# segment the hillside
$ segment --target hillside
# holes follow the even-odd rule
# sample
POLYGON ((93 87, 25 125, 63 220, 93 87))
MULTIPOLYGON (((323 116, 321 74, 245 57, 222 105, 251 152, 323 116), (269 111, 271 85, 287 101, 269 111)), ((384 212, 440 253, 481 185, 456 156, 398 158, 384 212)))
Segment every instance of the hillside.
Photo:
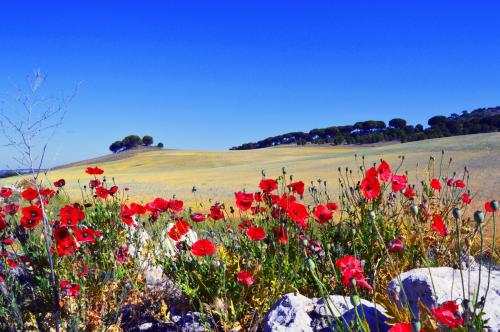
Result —
MULTIPOLYGON (((71 166, 51 171, 48 175, 50 182, 63 177, 68 184, 68 190, 73 195, 78 195, 79 191, 76 185, 78 179, 85 183, 89 177, 84 172, 84 168, 89 165, 98 165, 103 168, 108 176, 114 177, 119 186, 127 186, 135 197, 147 199, 160 195, 166 197, 174 195, 189 202, 206 201, 210 198, 224 200, 232 197, 233 192, 241 189, 256 190, 256 185, 261 177, 261 170, 265 170, 269 178, 279 176, 283 167, 297 179, 301 179, 307 182, 320 178, 334 185, 338 180, 337 167, 356 167, 354 155, 365 155, 367 162, 373 162, 383 157, 395 165, 399 156, 405 154, 405 162, 402 169, 408 170, 410 180, 415 181, 422 176, 423 170, 432 154, 438 161, 443 148, 446 152, 445 159, 453 158, 452 170, 461 172, 466 165, 470 170, 472 187, 479 198, 497 198, 500 175, 497 168, 500 163, 500 133, 491 133, 444 138, 400 144, 370 147, 341 146, 337 147, 312 145, 303 147, 295 146, 244 151, 196 151, 162 150, 134 153, 118 160, 99 159, 78 163, 71 166), (194 185, 198 190, 195 197, 191 191, 194 185)), ((12 183, 17 178, 1 179, 0 184, 12 183)))

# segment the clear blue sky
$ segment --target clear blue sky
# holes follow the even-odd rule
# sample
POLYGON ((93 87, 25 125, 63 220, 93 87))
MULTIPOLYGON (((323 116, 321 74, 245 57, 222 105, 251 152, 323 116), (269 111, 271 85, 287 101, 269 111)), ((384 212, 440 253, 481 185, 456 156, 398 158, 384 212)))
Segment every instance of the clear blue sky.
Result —
MULTIPOLYGON (((285 132, 352 123, 361 120, 375 119, 387 121, 394 117, 405 117, 411 124, 424 123, 429 116, 500 104, 500 1, 344 1, 340 4, 328 1, 77 1, 6 1, 0 4, 0 92, 5 92, 37 66, 48 74, 47 90, 55 93, 72 90, 78 80, 85 81, 59 133, 52 143, 48 163, 53 165, 105 154, 111 142, 131 133, 150 134, 170 148, 189 149, 222 149, 285 132)), ((0 161, 10 158, 9 152, 3 152, 0 161)))

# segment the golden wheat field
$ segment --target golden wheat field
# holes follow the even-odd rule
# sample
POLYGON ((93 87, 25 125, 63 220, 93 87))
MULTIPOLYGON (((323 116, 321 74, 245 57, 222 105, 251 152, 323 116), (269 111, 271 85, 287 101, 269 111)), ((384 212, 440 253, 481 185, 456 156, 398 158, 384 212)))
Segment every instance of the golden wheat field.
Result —
MULTIPOLYGON (((450 174, 454 171, 461 174, 465 166, 470 170, 470 187, 476 196, 474 200, 476 204, 485 199, 497 198, 500 181, 500 133, 484 134, 461 136, 374 147, 356 146, 308 146, 302 147, 292 146, 243 151, 200 151, 162 150, 140 153, 124 159, 99 163, 109 177, 113 177, 119 186, 130 188, 129 194, 136 199, 149 199, 157 196, 168 197, 175 195, 188 203, 205 202, 210 199, 225 201, 232 198, 234 191, 245 189, 249 191, 256 190, 263 169, 267 177, 276 177, 281 175, 283 166, 296 179, 301 179, 307 183, 319 179, 326 180, 331 190, 335 192, 338 180, 338 167, 349 167, 355 170, 364 157, 367 165, 377 161, 382 158, 394 165, 399 163, 401 156, 406 156, 400 170, 408 172, 409 180, 414 183, 424 176, 430 156, 434 156, 436 176, 440 169, 441 150, 445 151, 442 169, 443 175, 450 174), (196 196, 191 192, 194 185, 197 189, 196 196), (454 159, 448 168, 450 158, 454 159)), ((89 176, 83 172, 86 166, 96 165, 91 161, 75 166, 49 171, 45 181, 54 181, 62 177, 66 180, 68 193, 75 198, 79 196, 78 179, 83 184, 87 183, 89 176)), ((0 185, 15 182, 18 178, 8 178, 0 181, 0 185)))

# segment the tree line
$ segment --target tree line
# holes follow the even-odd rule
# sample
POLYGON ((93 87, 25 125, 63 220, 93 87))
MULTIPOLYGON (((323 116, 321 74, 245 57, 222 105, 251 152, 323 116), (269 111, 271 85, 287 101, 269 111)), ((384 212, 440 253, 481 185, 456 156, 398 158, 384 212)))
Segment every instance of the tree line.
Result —
POLYGON ((422 124, 408 125, 406 120, 399 118, 395 118, 389 121, 387 125, 384 121, 377 121, 373 120, 357 122, 353 125, 335 126, 324 128, 313 129, 308 132, 293 132, 271 137, 255 142, 247 143, 231 148, 231 150, 243 150, 263 148, 286 144, 304 145, 308 143, 315 144, 331 144, 335 145, 346 144, 368 144, 387 141, 393 141, 408 142, 436 138, 480 133, 495 132, 500 130, 500 106, 490 108, 480 108, 471 112, 463 111, 460 115, 455 113, 448 117, 440 115, 434 116, 428 119, 426 128, 422 124))
MULTIPOLYGON (((152 146, 154 142, 153 137, 149 135, 146 135, 141 138, 140 136, 136 135, 127 135, 124 139, 116 141, 111 144, 109 148, 113 153, 117 153, 126 150, 134 148, 140 146, 152 146)), ((163 148, 164 144, 160 142, 156 145, 159 148, 163 148)))

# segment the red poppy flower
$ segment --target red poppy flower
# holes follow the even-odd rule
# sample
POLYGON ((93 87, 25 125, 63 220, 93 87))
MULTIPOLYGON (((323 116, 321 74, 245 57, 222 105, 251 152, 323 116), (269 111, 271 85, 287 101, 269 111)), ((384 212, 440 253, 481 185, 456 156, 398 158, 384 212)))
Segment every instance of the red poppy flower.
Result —
POLYGON ((263 192, 268 193, 269 193, 277 189, 278 188, 276 180, 272 179, 264 179, 260 181, 259 186, 259 187, 263 192))
POLYGON ((261 206, 252 206, 251 209, 253 215, 255 215, 261 212, 265 212, 266 210, 266 208, 261 206))
POLYGON ((313 216, 314 215, 316 220, 321 224, 326 223, 331 220, 333 215, 331 211, 327 207, 319 204, 313 212, 313 216))
POLYGON ((436 214, 433 217, 433 221, 432 228, 433 230, 440 233, 441 237, 444 237, 448 235, 448 230, 443 221, 440 215, 436 214))
POLYGON ((392 172, 389 165, 388 164, 385 160, 383 160, 377 169, 377 173, 381 181, 387 182, 388 181, 391 179, 392 172))
POLYGON ((61 280, 60 283, 60 287, 63 294, 70 296, 78 296, 79 294, 79 284, 73 284, 66 280, 61 280))
POLYGON ((7 187, 2 187, 0 190, 0 197, 5 198, 5 199, 11 196, 12 194, 12 189, 7 187))
POLYGON ((58 252, 58 255, 62 257, 64 256, 71 255, 77 250, 78 246, 72 235, 71 237, 69 237, 63 241, 56 243, 56 247, 58 252))
POLYGON ((274 236, 275 236, 277 241, 282 244, 286 244, 288 241, 288 233, 284 226, 278 226, 273 229, 274 236))
POLYGON ((289 195, 283 194, 278 200, 276 204, 276 205, 284 210, 288 210, 291 204, 295 202, 296 201, 296 197, 293 195, 289 195))
POLYGON ((180 219, 171 227, 168 233, 169 237, 173 240, 178 242, 181 238, 181 237, 188 233, 188 232, 190 228, 190 224, 182 219, 180 219))
POLYGON ((2 239, 1 242, 6 245, 11 245, 14 241, 15 240, 11 237, 7 237, 9 238, 2 239))
POLYGON ((130 208, 125 204, 122 204, 120 208, 120 216, 123 222, 129 226, 133 227, 137 227, 137 224, 134 218, 133 218, 135 214, 135 211, 130 208))
POLYGON ((256 202, 260 202, 262 201, 262 197, 261 192, 256 192, 254 195, 255 200, 256 202))
POLYGON ((152 203, 152 207, 156 210, 160 211, 161 212, 166 212, 169 208, 169 202, 166 200, 162 198, 155 198, 155 199, 152 203))
POLYGON ((53 183, 54 185, 54 187, 59 188, 64 187, 66 183, 64 179, 60 179, 58 180, 53 183))
POLYGON ((465 204, 469 204, 473 201, 472 200, 467 193, 464 193, 462 196, 462 202, 465 204))
POLYGON ((287 210, 287 212, 290 218, 291 219, 296 223, 300 225, 307 225, 306 220, 308 217, 308 213, 306 208, 303 204, 292 202, 294 203, 291 203, 287 210))
POLYGON ((32 201, 38 198, 38 193, 36 189, 29 187, 31 188, 28 188, 21 193, 21 196, 25 199, 29 201, 32 201))
POLYGON ((95 241, 95 233, 93 229, 91 228, 82 228, 84 229, 79 229, 75 231, 75 235, 78 242, 82 243, 87 242, 94 243, 95 241))
POLYGON ((488 201, 486 202, 485 202, 484 206, 486 211, 489 212, 493 213, 494 211, 492 206, 490 202, 488 201))
POLYGON ((130 207, 134 212, 134 214, 138 215, 142 215, 146 213, 147 210, 146 209, 143 205, 135 203, 131 203, 130 206, 130 207))
POLYGON ((24 228, 28 229, 32 229, 36 227, 39 224, 40 220, 38 219, 30 219, 23 216, 20 221, 20 223, 24 228))
POLYGON ((47 198, 52 198, 55 194, 55 193, 52 189, 48 188, 44 188, 46 189, 41 189, 40 192, 41 196, 43 196, 47 198))
POLYGON ((245 211, 251 208, 251 204, 252 205, 254 200, 254 196, 252 193, 238 192, 234 193, 236 201, 236 204, 240 210, 245 211))
POLYGON ((203 239, 197 241, 192 245, 190 250, 192 254, 199 257, 202 256, 213 255, 215 252, 215 247, 213 243, 209 240, 203 239))
POLYGON ((374 167, 373 167, 368 170, 368 171, 365 177, 362 181, 360 187, 362 190, 365 197, 369 200, 376 198, 380 193, 380 184, 376 176, 376 171, 374 167))
POLYGON ((243 232, 245 230, 249 227, 253 225, 252 220, 247 219, 243 219, 238 226, 238 230, 239 232, 243 232))
POLYGON ((0 283, 5 282, 5 280, 0 274, 0 283))
POLYGON ((128 258, 128 246, 125 244, 124 244, 120 246, 121 247, 117 250, 116 257, 118 262, 121 263, 125 262, 128 258))
POLYGON ((251 226, 247 229, 246 233, 249 238, 255 241, 259 241, 264 239, 266 236, 266 234, 263 228, 259 226, 251 226))
POLYGON ((338 210, 338 205, 336 203, 332 202, 327 202, 326 206, 330 211, 334 211, 338 210))
POLYGON ((179 212, 183 210, 183 201, 174 199, 172 199, 168 202, 168 206, 172 211, 179 212))
POLYGON ((405 189, 404 194, 404 196, 408 198, 411 198, 415 196, 416 194, 416 193, 413 187, 409 186, 405 189))
POLYGON ((394 174, 393 173, 391 180, 391 186, 393 191, 400 191, 406 188, 407 184, 407 180, 406 176, 401 176, 394 174))
POLYGON ((109 191, 105 188, 101 186, 100 186, 96 188, 95 192, 96 196, 97 196, 102 199, 106 199, 109 195, 109 191))
POLYGON ((0 231, 1 231, 7 228, 9 225, 4 219, 4 218, 0 216, 0 231))
POLYGON ((99 179, 95 179, 93 180, 92 180, 89 182, 90 188, 96 188, 100 186, 101 185, 101 181, 99 179))
POLYGON ((347 268, 349 269, 345 269, 341 272, 342 276, 342 283, 346 286, 353 286, 353 281, 355 281, 356 286, 360 286, 365 288, 369 290, 369 291, 373 291, 372 287, 371 287, 365 279, 365 278, 362 272, 356 269, 351 269, 347 268))
POLYGON ((5 210, 8 214, 13 215, 15 215, 19 209, 19 205, 15 204, 16 203, 12 203, 5 206, 5 210))
POLYGON ((206 220, 206 216, 204 214, 200 213, 193 213, 190 215, 190 219, 194 222, 202 222, 206 220))
POLYGON ((242 283, 249 286, 253 284, 254 282, 253 274, 249 271, 245 270, 241 270, 237 275, 237 278, 238 282, 242 283))
POLYGON ((220 205, 216 204, 212 206, 211 205, 209 217, 215 221, 219 220, 224 218, 224 215, 220 205))
POLYGON ((98 167, 88 167, 85 171, 87 174, 92 175, 100 175, 104 173, 104 171, 98 167))
POLYGON ((15 260, 11 258, 7 258, 6 261, 6 262, 9 267, 9 268, 13 269, 19 266, 19 265, 18 261, 15 260))
POLYGON ((455 301, 447 301, 436 308, 432 308, 432 311, 436 319, 441 323, 449 327, 454 328, 461 326, 464 322, 461 316, 458 311, 459 307, 455 301))
POLYGON ((22 208, 22 215, 26 218, 34 220, 39 221, 43 219, 43 216, 41 208, 37 206, 33 205, 30 206, 22 208))
MULTIPOLYGON (((412 324, 410 323, 398 323, 396 324, 387 331, 389 332, 413 332, 412 324)), ((424 332, 423 328, 422 330, 421 328, 421 332, 424 332)))
POLYGON ((81 221, 86 218, 85 217, 85 213, 78 208, 72 205, 67 205, 65 206, 59 210, 59 214, 61 223, 61 225, 70 227, 75 226, 81 221))
POLYGON ((455 187, 456 187, 461 189, 465 187, 465 183, 462 180, 458 179, 454 182, 455 187))
POLYGON ((111 187, 108 191, 108 193, 112 196, 113 196, 118 192, 119 188, 119 187, 115 185, 111 187))
POLYGON ((391 240, 389 243, 387 247, 388 247, 388 251, 392 253, 405 251, 404 250, 404 246, 402 241, 398 238, 399 239, 391 240))
POLYGON ((436 190, 441 190, 442 188, 442 186, 440 182, 437 178, 433 178, 431 181, 431 188, 435 189, 436 190))
POLYGON ((303 196, 305 186, 303 181, 297 181, 288 185, 287 188, 289 188, 292 192, 297 194, 301 196, 303 196))
POLYGON ((356 269, 360 271, 362 271, 361 261, 357 259, 353 256, 345 256, 345 257, 338 259, 335 264, 337 268, 342 269, 356 269))

